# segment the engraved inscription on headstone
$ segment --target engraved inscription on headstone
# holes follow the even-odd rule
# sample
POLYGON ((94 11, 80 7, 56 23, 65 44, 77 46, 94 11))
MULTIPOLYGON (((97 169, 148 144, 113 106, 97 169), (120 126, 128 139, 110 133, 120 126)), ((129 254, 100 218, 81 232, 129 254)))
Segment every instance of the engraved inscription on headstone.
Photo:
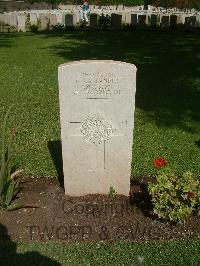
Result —
POLYGON ((97 193, 108 194, 110 187, 113 187, 118 194, 129 195, 132 154, 133 133, 136 83, 136 67, 131 64, 121 62, 109 61, 79 61, 59 66, 59 91, 60 105, 62 145, 65 193, 72 196, 78 196, 97 193))
POLYGON ((93 95, 103 96, 115 94, 120 94, 120 90, 115 88, 115 86, 118 82, 118 78, 115 73, 96 73, 86 72, 84 73, 80 73, 77 75, 76 84, 76 88, 74 92, 76 94, 83 94, 87 96, 95 96, 93 95))

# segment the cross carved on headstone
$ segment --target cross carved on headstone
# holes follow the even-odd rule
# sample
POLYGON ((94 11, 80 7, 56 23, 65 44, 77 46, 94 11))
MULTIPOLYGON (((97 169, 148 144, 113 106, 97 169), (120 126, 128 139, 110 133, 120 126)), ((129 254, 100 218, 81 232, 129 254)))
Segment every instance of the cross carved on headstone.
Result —
MULTIPOLYGON (((126 137, 127 121, 127 120, 121 122, 123 130, 120 131, 112 125, 111 121, 107 120, 102 116, 100 116, 96 114, 92 115, 88 115, 85 120, 86 121, 79 122, 81 121, 69 121, 70 127, 75 126, 75 128, 78 124, 79 129, 79 133, 72 134, 71 136, 74 137, 83 137, 87 143, 88 142, 89 142, 98 147, 99 145, 103 145, 103 157, 102 155, 104 169, 106 169, 106 142, 110 140, 113 136, 116 137, 126 137), (114 132, 119 132, 116 134, 114 132)), ((77 127, 76 130, 74 131, 77 131, 77 127)))

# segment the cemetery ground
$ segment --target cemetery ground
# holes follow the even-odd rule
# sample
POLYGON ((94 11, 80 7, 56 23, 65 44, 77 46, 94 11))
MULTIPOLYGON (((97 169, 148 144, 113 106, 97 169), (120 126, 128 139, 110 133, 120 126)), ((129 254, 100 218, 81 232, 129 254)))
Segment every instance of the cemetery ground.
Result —
MULTIPOLYGON (((145 263, 157 265, 199 265, 199 219, 193 216, 185 226, 177 226, 157 219, 152 214, 151 206, 145 190, 147 182, 154 181, 155 172, 152 161, 157 157, 165 157, 173 170, 180 174, 189 170, 198 176, 200 172, 200 125, 199 121, 200 83, 200 38, 198 33, 172 32, 86 32, 75 32, 47 34, 18 33, 0 34, 0 91, 1 121, 10 104, 14 105, 9 120, 9 131, 11 130, 16 153, 16 162, 24 171, 24 186, 17 200, 36 208, 26 208, 7 213, 1 212, 0 223, 6 226, 8 231, 5 235, 9 234, 12 241, 17 241, 18 252, 37 251, 65 265, 108 263, 120 265, 120 263, 135 261, 137 256, 144 256, 145 263), (117 195, 104 196, 98 195, 75 198, 66 197, 60 183, 54 177, 59 176, 60 182, 62 176, 59 111, 57 75, 57 66, 63 63, 83 59, 108 59, 133 63, 137 68, 137 87, 132 172, 131 202, 124 197, 117 195), (64 246, 64 242, 79 241, 83 243, 64 246), (105 241, 110 243, 87 243, 91 241, 105 241), (137 242, 114 242, 112 241, 132 240, 137 242), (27 244, 31 239, 35 242, 27 244), (104 208, 103 212, 99 213, 104 208)), ((5 252, 4 261, 8 260, 11 249, 5 252)))

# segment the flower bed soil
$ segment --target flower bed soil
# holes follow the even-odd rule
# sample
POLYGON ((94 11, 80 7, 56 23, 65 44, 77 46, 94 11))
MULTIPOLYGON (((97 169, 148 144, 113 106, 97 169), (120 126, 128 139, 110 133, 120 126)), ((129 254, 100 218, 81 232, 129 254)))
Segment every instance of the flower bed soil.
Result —
POLYGON ((10 239, 14 241, 66 241, 70 242, 77 241, 118 241, 122 240, 129 241, 140 241, 157 240, 161 241, 179 239, 195 239, 200 238, 200 218, 195 216, 190 217, 186 225, 178 226, 158 219, 153 215, 152 208, 146 190, 148 182, 152 182, 152 178, 143 178, 132 182, 130 192, 130 197, 127 197, 118 195, 114 197, 106 195, 90 195, 82 197, 70 197, 65 195, 63 190, 56 178, 43 178, 35 179, 36 178, 23 181, 23 188, 14 203, 22 202, 28 207, 9 212, 0 210, 0 239, 10 239))

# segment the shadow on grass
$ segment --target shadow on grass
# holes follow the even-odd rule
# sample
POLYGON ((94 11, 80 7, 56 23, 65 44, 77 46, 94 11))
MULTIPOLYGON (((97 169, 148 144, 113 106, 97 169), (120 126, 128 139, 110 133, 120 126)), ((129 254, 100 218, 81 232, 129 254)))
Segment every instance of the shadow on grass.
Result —
POLYGON ((11 33, 1 33, 0 31, 0 48, 7 48, 11 47, 13 42, 19 35, 20 34, 15 33, 17 34, 11 33))
MULTIPOLYGON (((199 109, 200 97, 200 37, 198 32, 189 33, 181 32, 100 32, 79 32, 59 33, 58 36, 63 39, 60 44, 49 47, 50 52, 61 57, 67 61, 71 61, 89 59, 102 59, 123 61, 137 65, 137 82, 136 107, 146 112, 142 122, 154 121, 159 127, 177 127, 191 133, 196 133, 196 128, 195 123, 200 121, 199 109)), ((45 38, 56 38, 57 34, 50 33, 42 36, 45 38)))
POLYGON ((52 141, 48 142, 48 148, 49 150, 56 169, 59 182, 61 187, 64 188, 64 176, 63 169, 62 152, 62 148, 61 141, 59 140, 57 141, 52 141))
POLYGON ((131 179, 131 184, 130 182, 131 187, 129 199, 132 206, 136 206, 144 215, 144 216, 149 217, 155 219, 155 217, 153 214, 153 206, 152 202, 151 197, 148 192, 148 183, 142 183, 140 182, 136 179, 131 179))
POLYGON ((40 254, 40 253, 35 251, 33 252, 28 252, 21 254, 17 254, 17 243, 13 242, 10 238, 8 234, 7 228, 4 225, 0 224, 0 264, 1 266, 12 265, 25 265, 29 266, 34 265, 40 265, 57 266, 61 265, 61 264, 45 256, 40 254))

